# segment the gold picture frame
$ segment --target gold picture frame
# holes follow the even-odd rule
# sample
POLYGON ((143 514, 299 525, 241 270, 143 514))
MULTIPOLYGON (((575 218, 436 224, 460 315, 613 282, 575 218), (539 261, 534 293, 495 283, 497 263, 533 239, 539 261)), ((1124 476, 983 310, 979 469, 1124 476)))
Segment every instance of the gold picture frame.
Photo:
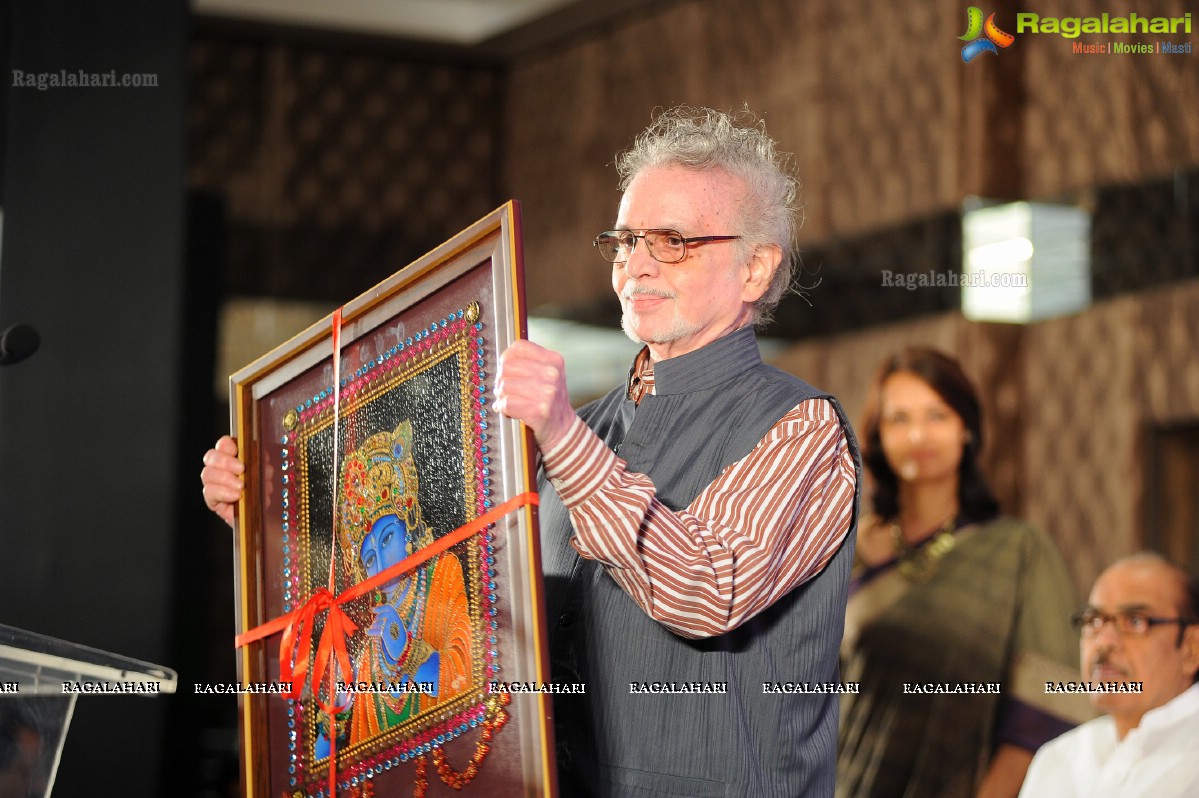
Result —
POLYGON ((499 354, 526 330, 518 204, 510 202, 230 378, 231 423, 246 470, 246 490, 235 520, 240 729, 243 794, 248 798, 395 795, 553 796, 555 792, 551 711, 548 695, 493 691, 496 682, 549 682, 535 502, 535 449, 524 426, 489 411, 499 354))

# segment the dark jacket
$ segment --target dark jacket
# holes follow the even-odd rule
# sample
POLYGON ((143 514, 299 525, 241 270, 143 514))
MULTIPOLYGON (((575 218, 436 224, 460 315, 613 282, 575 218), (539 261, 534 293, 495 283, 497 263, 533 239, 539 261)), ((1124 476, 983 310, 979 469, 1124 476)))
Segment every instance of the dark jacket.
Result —
MULTIPOLYGON (((605 798, 832 796, 837 740, 837 695, 764 695, 763 682, 835 682, 838 678, 838 657, 855 536, 852 531, 823 571, 732 632, 699 641, 678 636, 648 616, 596 562, 581 558, 569 543, 572 530, 566 508, 543 475, 540 515, 553 679, 559 683, 586 683, 586 694, 557 695, 554 706, 562 798, 599 795, 605 798), (630 694, 631 682, 727 683, 727 694, 630 694)), ((823 397, 833 401, 856 462, 860 462, 854 436, 837 402, 797 378, 761 362, 752 328, 741 329, 694 352, 654 364, 656 392, 635 406, 623 386, 580 411, 585 422, 635 471, 651 477, 659 500, 674 511, 684 508, 726 467, 745 457, 782 416, 806 398, 823 397)))

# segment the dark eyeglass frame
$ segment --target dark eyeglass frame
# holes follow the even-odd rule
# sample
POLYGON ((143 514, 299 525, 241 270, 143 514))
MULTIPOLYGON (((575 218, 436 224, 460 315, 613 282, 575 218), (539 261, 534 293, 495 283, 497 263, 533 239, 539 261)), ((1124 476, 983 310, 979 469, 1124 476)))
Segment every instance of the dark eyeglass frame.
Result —
POLYGON ((627 261, 627 257, 635 251, 638 239, 645 239, 650 256, 655 260, 662 263, 671 264, 680 262, 686 258, 690 245, 719 241, 735 240, 742 239, 741 235, 719 235, 684 237, 679 231, 668 228, 643 229, 640 233, 632 230, 611 230, 602 232, 593 239, 592 245, 597 248, 604 260, 611 263, 619 263, 627 261), (676 237, 682 242, 682 253, 678 258, 671 260, 662 259, 655 251, 653 245, 647 237, 652 235, 658 236, 665 235, 676 237), (631 237, 632 243, 628 245, 628 254, 624 259, 615 258, 609 259, 600 241, 606 237, 621 239, 631 237))
POLYGON ((1109 621, 1118 635, 1128 637, 1146 637, 1153 627, 1160 625, 1180 624, 1179 639, 1187 626, 1196 625, 1199 621, 1182 617, 1168 618, 1153 616, 1145 612, 1136 610, 1113 613, 1104 613, 1092 608, 1083 610, 1072 615, 1070 620, 1075 629, 1085 636, 1095 636, 1109 621), (1144 628, 1137 628, 1133 623, 1144 623, 1144 628))

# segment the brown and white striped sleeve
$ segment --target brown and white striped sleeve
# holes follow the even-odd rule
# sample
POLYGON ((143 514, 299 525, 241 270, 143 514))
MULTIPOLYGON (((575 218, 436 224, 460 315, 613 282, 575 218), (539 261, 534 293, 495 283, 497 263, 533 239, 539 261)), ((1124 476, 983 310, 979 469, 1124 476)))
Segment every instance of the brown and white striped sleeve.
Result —
POLYGON ((568 508, 575 531, 572 543, 583 557, 597 560, 649 615, 684 637, 706 637, 732 630, 822 570, 847 535, 853 511, 855 473, 852 456, 832 405, 821 398, 800 403, 775 424, 747 456, 726 468, 687 508, 675 513, 658 501, 650 477, 631 471, 579 418, 555 446, 542 454, 547 475, 568 508))

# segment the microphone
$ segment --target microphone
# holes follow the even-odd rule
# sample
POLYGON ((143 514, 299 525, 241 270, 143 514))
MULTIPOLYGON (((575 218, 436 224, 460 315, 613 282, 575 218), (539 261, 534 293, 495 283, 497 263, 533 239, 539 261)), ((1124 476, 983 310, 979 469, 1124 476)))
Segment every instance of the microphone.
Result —
POLYGON ((36 330, 30 325, 19 322, 0 333, 0 365, 11 365, 26 359, 36 351, 40 344, 40 337, 36 330))

